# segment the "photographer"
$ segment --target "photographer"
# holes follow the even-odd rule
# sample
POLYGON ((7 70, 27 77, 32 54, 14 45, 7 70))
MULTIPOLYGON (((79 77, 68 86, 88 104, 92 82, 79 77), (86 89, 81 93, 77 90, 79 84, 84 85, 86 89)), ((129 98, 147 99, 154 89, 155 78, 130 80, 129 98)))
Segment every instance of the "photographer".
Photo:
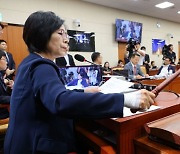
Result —
POLYGON ((163 58, 163 60, 167 57, 171 58, 172 61, 171 64, 175 64, 176 58, 176 54, 177 53, 173 52, 173 45, 171 44, 167 45, 169 46, 165 45, 164 46, 162 50, 163 58))
POLYGON ((171 64, 175 64, 176 58, 176 54, 173 50, 173 46, 174 45, 170 44, 168 45, 168 49, 169 49, 167 53, 167 57, 171 58, 172 61, 171 64))

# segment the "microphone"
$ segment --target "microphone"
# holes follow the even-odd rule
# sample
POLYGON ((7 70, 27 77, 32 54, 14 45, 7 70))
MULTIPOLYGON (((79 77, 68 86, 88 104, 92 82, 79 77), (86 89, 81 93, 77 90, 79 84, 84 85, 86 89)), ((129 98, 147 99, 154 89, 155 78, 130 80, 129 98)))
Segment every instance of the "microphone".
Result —
POLYGON ((99 65, 96 64, 85 59, 85 57, 79 54, 77 54, 73 57, 78 61, 83 62, 87 62, 91 64, 99 66, 99 65))
MULTIPOLYGON (((85 59, 85 57, 79 54, 77 54, 73 57, 78 61, 83 62, 87 62, 93 65, 98 66, 102 69, 104 69, 104 67, 100 65, 96 64, 85 59)), ((125 78, 127 77, 117 72, 113 72, 114 75, 124 76, 125 78)))

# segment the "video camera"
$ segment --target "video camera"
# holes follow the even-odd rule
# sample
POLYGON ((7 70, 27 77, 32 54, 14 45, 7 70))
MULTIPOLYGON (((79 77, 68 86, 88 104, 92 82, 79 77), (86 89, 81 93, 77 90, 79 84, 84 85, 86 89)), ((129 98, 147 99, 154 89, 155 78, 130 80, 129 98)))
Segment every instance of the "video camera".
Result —
POLYGON ((129 59, 133 53, 134 52, 136 51, 135 45, 136 45, 138 41, 132 38, 130 38, 127 44, 127 49, 126 49, 129 53, 129 59))
POLYGON ((162 49, 162 51, 163 59, 168 56, 169 48, 169 46, 168 45, 164 45, 162 49))

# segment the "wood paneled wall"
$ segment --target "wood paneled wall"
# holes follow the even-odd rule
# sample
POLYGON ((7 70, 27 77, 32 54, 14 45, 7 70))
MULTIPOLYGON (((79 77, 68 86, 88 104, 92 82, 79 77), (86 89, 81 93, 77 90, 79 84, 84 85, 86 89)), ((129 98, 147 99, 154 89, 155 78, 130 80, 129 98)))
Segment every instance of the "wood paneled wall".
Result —
POLYGON ((119 42, 118 45, 118 57, 119 61, 121 59, 123 62, 124 60, 124 56, 126 51, 126 47, 127 43, 123 43, 119 42))
POLYGON ((1 39, 3 39, 7 41, 7 45, 8 47, 7 51, 11 53, 12 53, 14 59, 16 64, 16 69, 18 66, 25 57, 29 54, 27 48, 27 46, 26 46, 24 41, 23 40, 22 36, 23 32, 23 26, 21 25, 6 24, 3 30, 3 34, 0 38, 1 39))

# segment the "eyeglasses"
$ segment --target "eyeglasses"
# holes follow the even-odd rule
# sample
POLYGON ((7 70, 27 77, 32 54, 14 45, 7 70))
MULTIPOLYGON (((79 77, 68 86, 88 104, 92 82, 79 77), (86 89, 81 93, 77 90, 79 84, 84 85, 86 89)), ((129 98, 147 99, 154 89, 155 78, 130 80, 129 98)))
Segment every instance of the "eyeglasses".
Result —
POLYGON ((57 33, 60 35, 64 38, 68 38, 69 40, 69 36, 66 31, 62 30, 61 30, 57 33))

